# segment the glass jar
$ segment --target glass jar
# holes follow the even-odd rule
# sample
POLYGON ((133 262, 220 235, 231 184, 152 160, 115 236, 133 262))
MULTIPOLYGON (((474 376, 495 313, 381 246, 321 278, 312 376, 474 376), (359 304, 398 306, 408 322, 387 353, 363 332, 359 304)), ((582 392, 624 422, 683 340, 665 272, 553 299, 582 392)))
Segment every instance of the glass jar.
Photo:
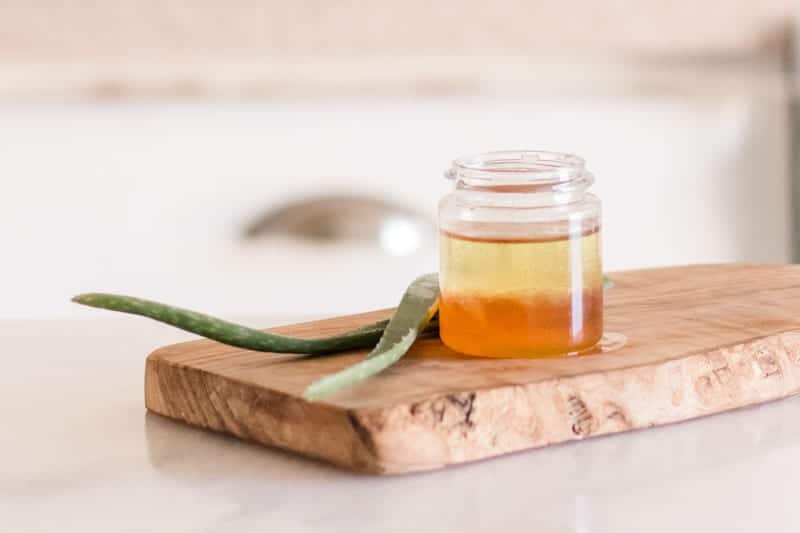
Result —
POLYGON ((574 155, 535 151, 502 151, 464 157, 455 160, 445 176, 455 182, 455 190, 441 200, 439 207, 440 248, 440 335, 443 342, 456 352, 483 357, 545 357, 581 352, 597 344, 603 334, 603 280, 600 245, 600 201, 586 191, 594 181, 582 159, 574 155))

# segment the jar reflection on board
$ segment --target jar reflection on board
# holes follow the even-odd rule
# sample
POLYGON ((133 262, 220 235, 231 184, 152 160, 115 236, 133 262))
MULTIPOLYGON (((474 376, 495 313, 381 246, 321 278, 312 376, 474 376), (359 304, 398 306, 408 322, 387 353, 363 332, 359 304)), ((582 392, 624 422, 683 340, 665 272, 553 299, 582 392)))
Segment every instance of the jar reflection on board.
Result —
POLYGON ((579 352, 590 348, 601 339, 603 332, 603 281, 600 246, 600 201, 587 191, 594 181, 582 159, 574 155, 539 151, 502 151, 458 158, 445 176, 455 182, 454 191, 443 198, 439 206, 440 252, 440 335, 443 342, 456 352, 483 357, 547 357, 579 352))

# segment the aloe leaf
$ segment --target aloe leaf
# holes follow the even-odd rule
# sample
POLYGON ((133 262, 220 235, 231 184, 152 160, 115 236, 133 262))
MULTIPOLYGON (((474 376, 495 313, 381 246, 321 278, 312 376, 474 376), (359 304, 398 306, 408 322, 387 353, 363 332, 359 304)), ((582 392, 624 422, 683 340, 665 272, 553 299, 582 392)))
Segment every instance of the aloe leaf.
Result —
POLYGON ((339 372, 322 378, 311 384, 305 391, 305 397, 313 401, 335 393, 342 389, 353 385, 381 372, 403 357, 431 320, 438 308, 439 290, 437 274, 428 274, 419 277, 409 286, 377 345, 362 361, 339 372))
MULTIPOLYGON (((372 323, 341 334, 323 338, 305 339, 274 334, 251 328, 194 311, 149 300, 123 295, 103 293, 89 293, 75 296, 72 301, 83 305, 147 317, 189 332, 232 346, 258 351, 315 355, 325 355, 348 350, 370 348, 375 347, 389 324, 388 320, 372 323)), ((435 316, 424 328, 424 333, 434 333, 438 331, 438 321, 435 316)), ((428 274, 421 277, 436 285, 436 290, 438 295, 438 279, 436 274, 428 274)), ((614 286, 614 282, 605 276, 603 286, 607 289, 614 286)))
MULTIPOLYGON (((372 348, 379 340, 389 322, 385 320, 368 325, 334 336, 310 339, 298 338, 269 333, 220 319, 197 312, 144 299, 121 295, 101 293, 89 293, 76 296, 71 300, 83 305, 147 317, 228 345, 258 351, 315 355, 322 355, 355 349, 372 348)), ((430 331, 439 326, 437 322, 431 325, 430 331)))

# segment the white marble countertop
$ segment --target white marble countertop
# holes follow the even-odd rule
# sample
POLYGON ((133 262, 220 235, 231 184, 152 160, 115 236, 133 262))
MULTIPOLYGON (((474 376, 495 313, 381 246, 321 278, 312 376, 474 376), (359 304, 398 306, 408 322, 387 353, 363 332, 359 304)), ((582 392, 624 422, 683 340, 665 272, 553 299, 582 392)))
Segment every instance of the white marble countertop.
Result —
MULTIPOLYGON (((594 533, 702 531, 793 532, 800 530, 795 481, 800 477, 800 397, 671 426, 572 443, 425 474, 378 478, 355 475, 294 455, 199 430, 145 412, 143 404, 143 357, 157 345, 189 338, 184 334, 137 318, 116 319, 0 322, 4 367, 0 377, 0 529, 13 533, 73 530, 87 532, 167 531, 179 532, 254 531, 290 532, 334 531, 461 532, 518 531, 594 533)), ((280 320, 250 321, 265 326, 280 320)))

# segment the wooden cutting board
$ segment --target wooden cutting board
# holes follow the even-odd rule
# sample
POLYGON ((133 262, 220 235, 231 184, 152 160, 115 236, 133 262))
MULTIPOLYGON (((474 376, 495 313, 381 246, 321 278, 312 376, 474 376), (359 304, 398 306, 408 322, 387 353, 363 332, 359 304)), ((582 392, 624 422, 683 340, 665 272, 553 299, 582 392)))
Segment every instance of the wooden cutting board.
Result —
MULTIPOLYGON (((149 355, 146 367, 146 405, 151 411, 202 427, 317 457, 353 470, 377 473, 397 473, 431 469, 570 440, 671 423, 788 396, 800 392, 800 265, 705 265, 624 272, 610 275, 617 285, 606 294, 606 330, 627 336, 625 347, 603 354, 553 359, 491 360, 461 356, 445 348, 438 339, 421 339, 404 359, 383 374, 318 404, 302 400, 302 391, 311 381, 358 361, 365 351, 312 359, 247 351, 204 340, 163 347, 149 355)), ((276 328, 272 331, 299 336, 329 335, 390 316, 388 310, 276 328)))

